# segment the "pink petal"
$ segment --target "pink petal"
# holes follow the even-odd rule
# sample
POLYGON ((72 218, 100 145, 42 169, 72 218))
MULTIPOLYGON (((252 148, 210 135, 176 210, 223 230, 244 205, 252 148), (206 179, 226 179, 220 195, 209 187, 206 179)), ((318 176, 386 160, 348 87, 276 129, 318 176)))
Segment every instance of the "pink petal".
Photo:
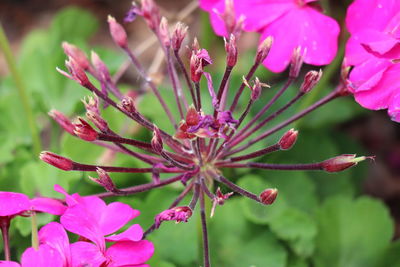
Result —
POLYGON ((76 234, 84 237, 92 241, 97 244, 101 251, 105 251, 105 243, 103 234, 99 225, 99 217, 93 216, 92 212, 102 212, 95 210, 88 210, 84 204, 80 203, 68 208, 65 212, 60 219, 62 225, 69 231, 76 234))
POLYGON ((103 235, 107 235, 111 234, 115 232, 125 225, 127 222, 136 217, 141 213, 137 210, 132 209, 129 205, 123 203, 117 202, 113 202, 106 207, 99 215, 99 224, 103 235))
POLYGON ((125 231, 119 234, 109 236, 104 239, 108 242, 125 241, 139 241, 142 239, 143 235, 143 230, 139 224, 134 224, 125 231))
POLYGON ((398 94, 400 94, 400 79, 399 75, 400 69, 400 64, 391 64, 382 75, 382 77, 378 83, 373 87, 369 90, 357 92, 355 94, 355 98, 358 103, 364 107, 369 109, 376 110, 390 108, 388 107, 392 106, 391 112, 395 113, 398 106, 398 94))
POLYGON ((74 205, 78 202, 77 199, 67 193, 64 188, 57 184, 54 185, 54 190, 64 195, 66 200, 67 205, 70 206, 74 205))
POLYGON ((354 66, 362 63, 374 56, 366 50, 361 44, 361 40, 364 42, 368 42, 368 39, 370 31, 366 30, 364 30, 351 35, 346 44, 346 49, 345 53, 346 61, 346 65, 350 66, 354 66))
POLYGON ((55 199, 49 198, 35 198, 31 200, 32 210, 33 208, 33 210, 47 213, 55 215, 62 215, 64 212, 66 208, 61 202, 55 199))
POLYGON ((202 74, 206 77, 208 90, 210 95, 212 99, 212 104, 214 108, 218 108, 218 100, 214 90, 212 79, 211 75, 209 73, 205 72, 202 74))
POLYGON ((72 267, 79 267, 83 266, 98 267, 100 266, 107 260, 96 245, 93 244, 88 242, 77 242, 70 245, 71 252, 72 256, 72 267))
POLYGON ((316 65, 323 65, 328 64, 332 61, 336 54, 337 48, 337 38, 340 30, 337 22, 333 19, 322 14, 310 7, 295 9, 275 21, 265 28, 261 37, 262 40, 269 36, 274 37, 274 43, 268 56, 264 63, 267 68, 275 72, 283 71, 286 68, 290 61, 292 53, 295 47, 299 46, 307 50, 304 61, 309 64, 316 65))
POLYGON ((220 2, 222 2, 225 0, 201 0, 199 1, 200 3, 200 7, 205 10, 207 11, 211 11, 214 7, 214 6, 220 2))
POLYGON ((29 210, 31 206, 29 198, 25 195, 20 193, 8 192, 0 192, 0 216, 11 216, 16 215, 24 211, 29 210))
POLYGON ((391 63, 388 60, 372 58, 362 64, 358 65, 351 71, 349 79, 355 92, 359 92, 369 90, 373 87, 377 85, 377 84, 381 79, 386 69, 390 67, 391 63))
POLYGON ((20 267, 20 264, 16 262, 10 261, 0 261, 0 266, 3 267, 20 267))
POLYGON ((124 241, 118 242, 112 245, 106 252, 107 256, 112 260, 113 266, 120 266, 129 265, 142 264, 151 258, 154 252, 154 247, 152 243, 146 240, 141 241, 137 242, 128 241, 124 241))
POLYGON ((21 262, 22 267, 46 267, 50 266, 55 267, 63 267, 63 261, 58 251, 45 244, 39 246, 39 248, 37 251, 31 247, 26 250, 22 255, 21 262))
POLYGON ((388 114, 389 114, 393 121, 400 122, 400 90, 399 87, 397 91, 392 98, 392 101, 390 105, 389 106, 388 114))
POLYGON ((350 33, 354 34, 358 31, 365 29, 374 29, 383 31, 389 22, 392 18, 400 9, 400 1, 396 0, 355 0, 349 7, 347 13, 346 20, 346 24, 350 33))
POLYGON ((69 240, 66 232, 62 225, 56 222, 50 222, 50 223, 42 227, 39 232, 39 240, 41 244, 45 244, 56 250, 60 255, 65 266, 69 266, 71 261, 70 257, 69 240))

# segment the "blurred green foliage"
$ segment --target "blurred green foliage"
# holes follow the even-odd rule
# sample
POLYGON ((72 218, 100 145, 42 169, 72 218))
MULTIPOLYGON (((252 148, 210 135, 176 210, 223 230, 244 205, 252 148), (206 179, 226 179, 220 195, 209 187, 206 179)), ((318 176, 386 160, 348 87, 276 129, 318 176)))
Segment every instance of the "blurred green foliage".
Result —
MULTIPOLYGON (((400 266, 400 242, 391 242, 394 225, 387 208, 378 200, 361 195, 360 184, 365 176, 368 163, 362 163, 356 167, 338 174, 329 174, 322 172, 258 171, 226 170, 226 176, 245 188, 257 194, 267 187, 279 188, 279 197, 272 206, 262 206, 247 199, 234 196, 221 207, 217 207, 215 216, 209 220, 210 243, 213 266, 250 267, 301 267, 305 266, 344 267, 367 267, 400 266)), ((46 117, 48 109, 55 108, 70 115, 79 115, 83 110, 79 100, 89 93, 55 71, 56 66, 62 66, 65 58, 61 48, 62 40, 74 43, 88 52, 88 40, 98 29, 98 22, 94 16, 85 11, 75 8, 68 8, 56 15, 48 30, 34 30, 24 39, 18 57, 18 65, 28 88, 38 126, 45 135, 45 147, 82 163, 96 163, 105 150, 62 133, 58 127, 46 117)), ((19 107, 19 100, 10 76, 1 79, 0 98, 0 165, 0 185, 2 190, 22 192, 32 197, 38 194, 54 197, 62 197, 53 191, 54 183, 60 184, 70 192, 78 192, 83 195, 98 192, 102 189, 87 181, 86 174, 61 171, 36 160, 29 155, 32 144, 26 128, 27 123, 19 107)), ((263 157, 262 161, 285 163, 305 163, 323 160, 339 154, 352 153, 364 154, 363 149, 356 142, 336 129, 335 124, 347 121, 364 112, 349 98, 335 101, 318 110, 301 123, 298 142, 292 150, 280 152, 263 157)), ((155 254, 150 264, 157 267, 185 267, 200 266, 202 261, 200 226, 197 211, 189 222, 180 224, 166 223, 148 237, 156 246, 155 254)), ((151 225, 156 214, 167 208, 182 188, 179 184, 134 196, 112 199, 130 204, 141 211, 141 216, 134 220, 145 228, 151 225)), ((14 256, 19 254, 28 246, 29 218, 19 218, 13 221, 11 233, 14 256)), ((139 106, 140 111, 162 128, 171 131, 162 115, 163 111, 152 95, 145 95, 139 106)), ((99 47, 94 50, 100 54, 113 72, 124 59, 122 53, 99 47)), ((251 66, 252 50, 241 58, 231 80, 232 89, 241 82, 241 77, 251 66)), ((146 175, 120 174, 113 176, 119 187, 130 186, 148 181, 150 177, 146 175)), ((131 122, 110 108, 103 113, 115 131, 119 130, 131 122)), ((267 89, 252 111, 256 113, 282 83, 274 77, 271 84, 273 89, 267 89)), ((122 166, 141 166, 142 163, 123 155, 116 158, 115 163, 122 166)), ((274 107, 282 106, 295 94, 298 87, 294 85, 277 102, 274 107)), ((272 143, 282 134, 283 130, 256 145, 260 148, 272 143)), ((173 108, 173 97, 166 86, 161 92, 173 108)), ((220 82, 222 68, 212 68, 214 82, 220 82)), ((39 224, 43 225, 53 219, 53 216, 39 215, 39 224)), ((296 105, 278 118, 284 119, 297 110, 296 105)), ((272 78, 263 68, 257 74, 262 78, 272 78)), ((142 139, 150 138, 148 134, 140 132, 142 139)), ((203 88, 204 98, 207 99, 207 90, 203 88)), ((218 55, 218 51, 211 51, 212 56, 218 55)))

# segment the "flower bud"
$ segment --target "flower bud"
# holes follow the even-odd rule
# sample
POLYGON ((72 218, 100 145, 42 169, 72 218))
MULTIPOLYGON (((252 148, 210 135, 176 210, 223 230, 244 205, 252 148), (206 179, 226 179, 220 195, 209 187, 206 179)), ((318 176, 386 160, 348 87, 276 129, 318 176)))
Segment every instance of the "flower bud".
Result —
POLYGON ((310 71, 305 75, 304 80, 300 88, 300 92, 305 93, 307 93, 311 91, 319 81, 322 75, 322 70, 317 71, 310 71))
POLYGON ((89 176, 89 179, 102 186, 106 190, 110 192, 114 192, 118 190, 117 189, 111 178, 108 174, 107 172, 100 168, 97 168, 96 171, 99 177, 97 178, 96 178, 89 176))
POLYGON ((101 81, 111 81, 111 77, 108 69, 106 65, 94 51, 91 51, 91 60, 94 67, 101 81))
POLYGON ((295 143, 297 139, 298 133, 298 131, 296 131, 292 128, 284 134, 278 142, 281 150, 287 150, 291 148, 295 143))
POLYGON ((65 61, 65 64, 69 72, 69 74, 64 71, 60 69, 56 68, 58 72, 59 72, 68 78, 76 81, 80 84, 85 87, 90 84, 90 82, 85 72, 75 60, 71 57, 70 56, 69 60, 65 61))
POLYGON ((100 116, 100 114, 91 111, 87 111, 86 113, 86 117, 97 127, 100 131, 105 132, 109 131, 108 123, 100 116))
POLYGON ((215 209, 217 205, 223 205, 226 199, 227 200, 232 194, 233 196, 233 192, 228 192, 230 193, 224 194, 222 193, 219 187, 218 187, 216 191, 215 196, 213 200, 213 203, 211 211, 210 217, 213 217, 215 212, 215 209))
POLYGON ((201 76, 203 72, 202 64, 201 63, 201 59, 196 55, 194 51, 193 50, 192 55, 190 61, 190 68, 191 80, 194 82, 199 82, 201 78, 201 76))
POLYGON ((302 50, 303 49, 299 46, 300 47, 295 48, 292 55, 291 60, 290 70, 289 73, 289 77, 294 79, 298 77, 300 70, 303 64, 304 58, 306 54, 306 49, 302 50))
POLYGON ((226 58, 227 62, 227 66, 232 67, 236 65, 238 56, 238 52, 237 48, 235 35, 231 34, 230 37, 229 41, 226 41, 226 39, 224 39, 225 45, 226 54, 227 54, 226 58))
POLYGON ((255 101, 260 97, 262 88, 265 87, 271 87, 268 84, 260 82, 260 80, 256 76, 254 83, 255 84, 251 87, 250 88, 252 92, 251 93, 251 100, 254 101, 255 101))
POLYGON ((51 117, 66 131, 72 135, 75 135, 74 131, 75 127, 71 121, 62 113, 56 110, 52 110, 48 113, 50 117, 51 117))
POLYGON ((44 151, 40 153, 39 158, 43 161, 55 167, 66 171, 73 170, 73 161, 69 159, 48 151, 44 151))
POLYGON ((372 158, 374 157, 369 157, 361 156, 363 157, 358 157, 357 158, 355 154, 345 154, 329 159, 321 163, 321 166, 324 171, 331 172, 339 172, 349 168, 355 165, 357 165, 358 162, 363 161, 368 158, 372 158))
POLYGON ((108 16, 108 20, 110 33, 115 43, 122 48, 126 48, 127 46, 127 36, 126 32, 122 26, 111 16, 108 16))
POLYGON ((179 50, 181 47, 182 43, 185 38, 187 34, 188 27, 184 24, 180 22, 178 22, 175 27, 174 32, 173 30, 171 41, 172 49, 175 51, 179 51, 179 50))
POLYGON ((126 112, 131 114, 136 112, 136 108, 134 102, 134 100, 130 97, 126 97, 121 100, 121 102, 117 106, 126 112))
POLYGON ((193 104, 191 105, 190 105, 186 115, 186 124, 189 126, 195 126, 199 124, 200 120, 200 116, 196 109, 195 108, 193 104))
POLYGON ((100 113, 99 106, 99 100, 97 96, 97 95, 94 94, 92 98, 92 96, 85 97, 82 99, 82 103, 83 103, 87 111, 90 111, 94 113, 100 113))
POLYGON ((278 190, 274 188, 275 189, 267 189, 262 192, 259 197, 261 202, 265 205, 269 205, 273 204, 278 194, 278 190))
POLYGON ((159 131, 158 127, 154 126, 153 135, 153 139, 152 137, 151 143, 152 147, 155 152, 160 153, 163 151, 163 143, 160 130, 159 131))
POLYGON ((258 47, 255 60, 256 63, 260 64, 265 60, 268 55, 270 50, 273 43, 273 37, 271 36, 269 36, 261 42, 258 47))
POLYGON ((164 17, 163 16, 159 25, 159 34, 160 40, 164 46, 168 48, 171 46, 171 42, 170 38, 168 22, 166 18, 164 17))
POLYGON ((140 14, 145 20, 147 24, 151 30, 155 31, 159 25, 161 20, 160 11, 158 7, 154 2, 153 0, 142 0, 141 5, 141 10, 140 14))
POLYGON ((63 42, 62 45, 63 49, 65 54, 73 59, 82 69, 87 70, 89 67, 89 61, 87 58, 85 53, 77 47, 74 45, 70 44, 67 42, 63 42))
POLYGON ((177 223, 182 222, 187 222, 188 220, 192 215, 192 210, 187 206, 182 206, 180 207, 176 207, 169 209, 166 210, 162 212, 155 217, 155 227, 158 229, 162 221, 176 221, 177 223))
POLYGON ((74 124, 75 126, 74 132, 77 136, 83 140, 88 141, 93 141, 97 140, 98 136, 98 133, 94 130, 92 126, 83 119, 82 118, 78 118, 80 123, 76 123, 74 124))

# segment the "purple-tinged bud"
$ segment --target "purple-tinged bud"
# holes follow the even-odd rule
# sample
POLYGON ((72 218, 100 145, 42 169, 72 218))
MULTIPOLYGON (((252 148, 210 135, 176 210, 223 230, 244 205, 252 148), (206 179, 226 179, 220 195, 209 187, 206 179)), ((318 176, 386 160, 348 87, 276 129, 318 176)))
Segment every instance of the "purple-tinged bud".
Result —
POLYGON ((159 25, 159 29, 158 31, 160 40, 164 46, 168 48, 171 46, 171 42, 169 30, 168 22, 166 18, 164 17, 163 16, 159 25))
POLYGON ((82 99, 82 103, 84 104, 87 111, 89 111, 100 114, 99 105, 99 100, 97 96, 97 95, 94 94, 92 98, 92 96, 85 97, 82 99))
POLYGON ((96 53, 93 51, 91 51, 91 61, 96 71, 99 76, 100 80, 105 81, 111 81, 111 77, 108 69, 106 65, 100 58, 97 53, 96 53))
POLYGON ((305 93, 307 93, 311 91, 316 85, 319 81, 322 75, 322 70, 317 71, 310 71, 305 75, 304 80, 300 88, 300 92, 305 93))
POLYGON ((357 158, 355 154, 345 154, 329 159, 321 163, 321 166, 324 171, 331 172, 339 172, 349 168, 355 165, 359 162, 363 161, 368 158, 374 159, 374 157, 369 157, 361 156, 363 157, 358 157, 357 158))
POLYGON ((65 54, 70 57, 79 64, 82 69, 87 70, 89 67, 89 61, 84 52, 74 45, 70 44, 67 42, 63 42, 62 45, 63 49, 65 54))
POLYGON ((128 113, 135 113, 136 111, 136 109, 134 101, 131 97, 126 97, 122 99, 120 103, 118 103, 118 107, 120 107, 120 108, 128 113))
POLYGON ((52 110, 47 114, 51 117, 66 131, 72 135, 75 135, 74 130, 75 127, 68 117, 67 117, 62 113, 56 110, 52 110))
POLYGON ((118 191, 110 176, 109 176, 107 172, 100 168, 97 168, 96 171, 99 177, 97 178, 96 178, 89 176, 89 179, 102 186, 105 190, 110 192, 114 192, 118 191))
POLYGON ((96 113, 91 111, 87 111, 86 113, 86 117, 101 131, 103 132, 107 132, 109 131, 109 127, 107 122, 101 117, 99 113, 96 113))
POLYGON ((287 150, 291 148, 295 143, 297 141, 298 131, 297 131, 292 128, 284 134, 281 138, 278 143, 280 147, 281 150, 287 150))
POLYGON ((44 151, 40 153, 39 158, 43 161, 53 166, 62 170, 69 171, 73 169, 73 161, 69 159, 48 151, 44 151))
POLYGON ((201 63, 201 59, 197 56, 195 52, 193 50, 192 55, 190 61, 190 68, 191 80, 194 82, 199 82, 203 73, 203 68, 201 63))
POLYGON ((161 18, 160 13, 159 7, 155 4, 153 0, 142 0, 141 3, 141 14, 140 14, 145 20, 151 30, 156 31, 156 30, 160 23, 161 18))
POLYGON ((79 123, 74 123, 75 127, 74 132, 77 136, 83 140, 88 141, 93 141, 97 140, 98 136, 98 134, 94 128, 93 130, 93 127, 83 119, 81 118, 77 118, 79 119, 79 123))
POLYGON ((217 205, 223 205, 226 199, 227 200, 231 195, 235 194, 232 192, 228 192, 230 193, 224 194, 222 193, 219 187, 218 187, 216 191, 215 196, 213 200, 213 203, 211 211, 210 217, 213 217, 215 212, 215 209, 217 205))
POLYGON ((238 52, 236 43, 236 39, 235 35, 231 34, 230 37, 229 41, 226 41, 226 39, 224 39, 225 43, 225 48, 227 56, 226 58, 227 62, 227 66, 232 67, 236 65, 238 56, 238 52))
POLYGON ((289 77, 293 79, 298 77, 300 70, 303 64, 304 58, 306 54, 306 49, 303 49, 299 46, 294 49, 293 52, 291 59, 290 71, 289 72, 289 77))
POLYGON ((171 41, 172 49, 175 51, 179 51, 180 47, 181 48, 183 41, 185 38, 187 34, 188 28, 186 25, 180 22, 178 22, 175 27, 174 32, 173 30, 171 41))
POLYGON ((187 206, 182 206, 180 207, 176 207, 169 209, 166 210, 162 212, 155 217, 155 227, 158 229, 162 221, 176 221, 176 223, 183 222, 187 222, 188 220, 192 215, 192 210, 187 206))
POLYGON ((267 189, 262 192, 259 197, 261 202, 265 205, 269 205, 273 204, 278 194, 278 190, 274 188, 275 189, 267 189))
POLYGON ((80 84, 85 87, 90 84, 90 82, 83 68, 71 57, 70 56, 69 60, 65 61, 65 64, 69 72, 69 74, 62 70, 58 68, 56 68, 58 72, 59 72, 68 78, 76 81, 80 84))
POLYGON ((255 60, 256 63, 260 64, 265 60, 268 55, 270 50, 273 43, 273 37, 271 36, 269 36, 261 42, 258 47, 256 55, 255 60))
POLYGON ((108 17, 109 29, 111 35, 115 43, 122 48, 126 48, 127 46, 128 41, 127 40, 127 35, 125 30, 115 19, 115 18, 109 15, 108 17))
POLYGON ((251 93, 251 97, 252 101, 255 101, 260 97, 263 86, 264 87, 270 88, 270 86, 268 84, 260 82, 260 80, 256 76, 254 83, 255 84, 251 87, 250 88, 252 92, 251 93))
POLYGON ((163 151, 163 143, 160 130, 159 131, 158 127, 154 126, 153 135, 151 142, 152 147, 155 152, 160 153, 163 151))

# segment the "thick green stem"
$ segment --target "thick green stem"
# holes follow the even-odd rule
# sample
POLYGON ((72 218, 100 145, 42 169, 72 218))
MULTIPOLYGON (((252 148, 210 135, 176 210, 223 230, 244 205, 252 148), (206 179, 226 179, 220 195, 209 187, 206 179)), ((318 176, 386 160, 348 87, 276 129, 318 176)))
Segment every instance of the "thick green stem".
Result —
POLYGON ((28 121, 29 127, 31 134, 33 145, 33 150, 34 156, 36 159, 41 150, 41 142, 40 138, 34 117, 32 108, 30 104, 28 96, 24 82, 18 70, 16 65, 15 60, 11 51, 9 43, 2 26, 0 23, 0 47, 4 54, 9 70, 14 81, 19 94, 22 106, 26 117, 28 121))

